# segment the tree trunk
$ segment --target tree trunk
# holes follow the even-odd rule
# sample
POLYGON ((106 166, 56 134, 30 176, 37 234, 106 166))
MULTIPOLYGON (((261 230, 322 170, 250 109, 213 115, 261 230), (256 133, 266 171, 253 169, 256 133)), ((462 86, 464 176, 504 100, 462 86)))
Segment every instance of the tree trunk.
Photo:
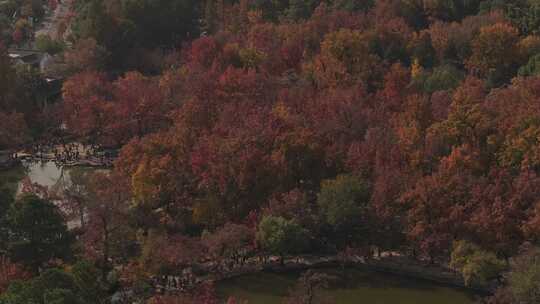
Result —
POLYGON ((105 282, 106 280, 108 266, 109 252, 109 234, 107 222, 105 219, 102 219, 104 231, 103 248, 103 255, 102 274, 102 278, 105 282))

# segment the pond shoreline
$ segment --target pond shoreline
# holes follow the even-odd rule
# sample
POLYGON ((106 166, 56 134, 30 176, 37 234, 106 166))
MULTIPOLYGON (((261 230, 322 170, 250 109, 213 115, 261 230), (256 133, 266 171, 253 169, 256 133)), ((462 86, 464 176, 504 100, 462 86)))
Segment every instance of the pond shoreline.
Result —
MULTIPOLYGON (((405 278, 427 281, 445 286, 466 290, 482 295, 487 295, 492 293, 492 289, 476 286, 467 286, 460 274, 448 268, 437 265, 429 265, 405 256, 389 256, 377 258, 366 259, 357 255, 346 259, 333 255, 331 256, 307 256, 287 257, 283 266, 279 261, 279 257, 270 257, 270 263, 259 265, 247 265, 242 267, 221 273, 207 272, 206 275, 196 276, 193 281, 193 287, 206 282, 210 282, 214 283, 239 277, 249 275, 260 273, 285 273, 304 270, 315 269, 342 268, 354 268, 360 270, 370 271, 385 274, 389 274, 405 278)), ((179 278, 170 276, 161 278, 166 280, 153 285, 158 292, 182 292, 187 289, 177 287, 179 278)))
MULTIPOLYGON (((342 304, 375 303, 424 304, 473 304, 482 296, 469 290, 432 282, 425 280, 414 279, 397 275, 351 266, 343 267, 326 267, 310 270, 314 273, 322 273, 328 280, 328 285, 315 292, 321 300, 325 299, 342 304)), ((304 272, 303 270, 283 272, 273 272, 267 271, 233 278, 218 282, 214 285, 220 298, 224 301, 232 296, 239 301, 245 300, 249 303, 270 304, 279 304, 284 302, 293 292, 304 272)))

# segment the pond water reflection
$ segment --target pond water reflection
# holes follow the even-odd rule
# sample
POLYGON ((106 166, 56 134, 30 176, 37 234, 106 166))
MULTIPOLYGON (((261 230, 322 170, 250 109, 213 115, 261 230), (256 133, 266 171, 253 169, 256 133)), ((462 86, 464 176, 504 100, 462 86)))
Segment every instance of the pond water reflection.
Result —
POLYGON ((35 184, 48 187, 52 187, 69 179, 69 169, 66 170, 65 168, 51 161, 47 161, 43 162, 37 162, 25 163, 23 164, 25 171, 25 177, 29 179, 29 181, 35 184))
MULTIPOLYGON (((330 289, 324 293, 335 303, 348 304, 368 303, 373 304, 469 304, 474 303, 474 295, 468 291, 421 280, 369 271, 350 269, 343 274, 342 270, 331 269, 323 271, 341 278, 336 283, 332 284, 330 289)), ((260 274, 247 275, 217 283, 217 288, 222 297, 234 296, 238 299, 246 300, 250 303, 263 304, 281 304, 301 273, 258 273, 260 274)))
POLYGON ((67 167, 53 161, 23 161, 22 165, 16 167, 5 171, 0 171, 0 185, 3 185, 10 189, 16 193, 20 193, 24 182, 34 184, 51 189, 69 185, 71 173, 77 171, 89 172, 104 169, 98 169, 90 167, 67 167))

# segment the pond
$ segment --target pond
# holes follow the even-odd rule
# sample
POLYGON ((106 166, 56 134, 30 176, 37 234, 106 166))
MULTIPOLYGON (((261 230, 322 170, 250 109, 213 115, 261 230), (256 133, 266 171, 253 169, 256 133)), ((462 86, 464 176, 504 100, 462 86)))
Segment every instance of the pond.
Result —
POLYGON ((96 170, 95 168, 85 167, 64 167, 52 161, 38 161, 32 162, 24 161, 22 165, 16 167, 9 170, 0 171, 0 186, 4 186, 16 193, 20 192, 23 180, 27 179, 30 183, 50 188, 58 187, 60 186, 69 184, 71 172, 78 171, 89 171, 96 170))
MULTIPOLYGON (((76 173, 82 173, 91 172, 105 169, 100 169, 89 167, 66 167, 51 161, 23 161, 23 164, 9 170, 0 171, 0 190, 6 188, 12 193, 17 196, 22 193, 25 185, 37 185, 52 191, 58 193, 71 186, 71 176, 76 173)), ((67 224, 69 229, 79 227, 80 223, 78 219, 68 219, 67 224)), ((55 204, 58 201, 52 200, 55 204)))
POLYGON ((69 179, 69 170, 65 170, 51 161, 46 161, 44 162, 25 162, 21 165, 6 171, 0 172, 0 184, 4 184, 8 188, 16 193, 20 192, 22 184, 22 181, 26 179, 33 184, 48 187, 48 188, 57 186, 69 179))
MULTIPOLYGON (((360 303, 379 304, 470 304, 474 303, 475 298, 473 294, 465 290, 446 286, 426 281, 393 275, 361 270, 349 269, 344 273, 340 270, 331 269, 322 271, 340 278, 337 283, 333 284, 324 294, 336 303, 343 304, 356 304, 360 303)), ((250 303, 263 304, 281 304, 291 288, 295 285, 300 273, 264 273, 242 276, 217 283, 217 290, 224 298, 232 296, 242 300, 246 300, 250 303)))
POLYGON ((111 166, 117 151, 115 150, 100 149, 90 146, 74 142, 61 145, 37 146, 29 151, 20 151, 15 154, 21 159, 23 164, 9 170, 0 170, 0 187, 6 187, 18 194, 21 189, 21 182, 25 180, 30 183, 49 188, 59 187, 69 185, 70 181, 70 175, 74 172, 84 172, 100 170, 108 170, 102 168, 111 166), (53 161, 58 159, 61 163, 53 161))

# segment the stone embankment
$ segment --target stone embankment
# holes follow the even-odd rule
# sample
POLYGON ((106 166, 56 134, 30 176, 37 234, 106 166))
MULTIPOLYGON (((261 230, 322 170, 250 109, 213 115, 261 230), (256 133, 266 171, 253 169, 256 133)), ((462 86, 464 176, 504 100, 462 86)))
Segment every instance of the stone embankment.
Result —
POLYGON ((74 166, 93 167, 112 167, 117 153, 119 152, 115 150, 105 150, 103 151, 91 146, 87 146, 79 143, 70 143, 68 144, 46 145, 37 145, 26 151, 21 151, 14 153, 15 157, 19 160, 30 162, 55 162, 63 166, 76 167, 74 166))
POLYGON ((489 289, 481 288, 472 288, 466 285, 460 274, 448 268, 436 265, 432 265, 404 256, 393 254, 387 254, 380 257, 375 257, 368 259, 358 256, 350 256, 346 258, 335 256, 303 256, 287 257, 282 264, 280 257, 269 257, 264 261, 260 258, 250 258, 241 265, 222 268, 218 272, 216 263, 209 262, 199 266, 197 271, 190 269, 184 270, 182 274, 177 276, 164 276, 154 279, 152 284, 158 293, 169 292, 182 292, 190 289, 204 282, 214 282, 228 279, 244 275, 257 273, 265 271, 274 272, 288 272, 301 270, 329 268, 349 267, 387 273, 417 279, 426 280, 455 287, 472 289, 482 293, 489 293, 489 289))

